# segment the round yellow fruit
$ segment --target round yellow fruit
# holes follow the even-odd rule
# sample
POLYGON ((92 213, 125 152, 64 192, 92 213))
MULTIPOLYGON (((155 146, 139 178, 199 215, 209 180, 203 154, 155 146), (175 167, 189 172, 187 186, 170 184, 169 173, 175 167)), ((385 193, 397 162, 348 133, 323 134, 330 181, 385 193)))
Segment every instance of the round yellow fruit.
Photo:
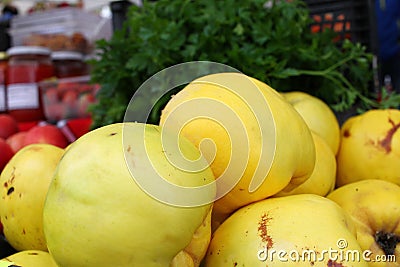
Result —
POLYGON ((205 260, 205 267, 238 266, 264 267, 281 266, 359 266, 368 266, 363 259, 361 249, 355 237, 355 229, 351 218, 334 202, 324 197, 312 194, 300 194, 263 200, 241 208, 224 221, 214 233, 205 260))
POLYGON ((317 134, 312 131, 312 135, 314 140, 316 152, 316 157, 315 166, 313 171, 310 177, 303 183, 289 191, 283 190, 274 196, 284 196, 298 194, 302 194, 306 193, 319 195, 321 196, 325 196, 333 190, 335 186, 336 176, 336 159, 331 149, 327 144, 324 139, 317 134))
POLYGON ((327 196, 327 197, 340 205, 354 220, 357 233, 357 240, 363 250, 368 252, 369 266, 373 267, 394 266, 399 266, 398 259, 400 259, 400 186, 384 180, 369 179, 351 183, 336 189, 327 196))
POLYGON ((304 92, 294 91, 291 92, 281 93, 284 97, 299 113, 303 118, 311 130, 319 135, 326 141, 332 152, 336 155, 339 147, 340 141, 340 127, 337 118, 335 114, 327 104, 320 99, 304 92))
POLYGON ((4 229, 4 235, 11 246, 18 250, 40 250, 47 251, 47 248, 43 231, 43 224, 42 215, 45 198, 56 168, 64 152, 62 148, 48 144, 33 144, 25 147, 17 152, 2 171, 0 179, 0 184, 2 185, 0 203, 0 219, 4 229))
POLYGON ((169 133, 158 126, 138 123, 116 123, 99 128, 82 136, 71 145, 61 160, 49 189, 44 208, 44 230, 49 251, 59 266, 83 266, 87 267, 130 266, 162 267, 167 266, 198 266, 206 251, 211 236, 210 213, 215 192, 215 186, 209 188, 201 194, 211 201, 194 207, 190 200, 196 198, 198 188, 214 183, 214 175, 196 147, 186 139, 169 133), (163 182, 187 188, 189 199, 177 193, 176 188, 166 187, 163 182), (175 150, 170 144, 178 145, 175 150), (187 199, 188 206, 183 205, 187 199), (146 187, 149 183, 152 188, 146 187))
MULTIPOLYGON (((24 250, 19 252, 18 252, 7 257, 1 260, 1 262, 8 262, 14 264, 11 266, 28 267, 58 267, 51 255, 47 252, 38 250, 24 250)), ((0 266, 2 266, 1 263, 0 266)))
POLYGON ((253 78, 240 73, 217 73, 195 79, 169 100, 161 114, 160 125, 166 128, 172 129, 186 137, 198 147, 210 164, 218 184, 218 195, 213 210, 213 229, 235 210, 245 205, 271 196, 285 188, 290 189, 305 181, 311 175, 315 161, 315 152, 314 143, 309 129, 299 114, 279 93, 264 83, 253 78))
POLYGON ((356 181, 368 179, 377 179, 390 181, 400 185, 400 180, 399 176, 400 170, 400 131, 398 130, 400 126, 400 110, 392 109, 377 109, 375 110, 370 110, 364 113, 350 118, 342 125, 341 132, 341 143, 337 158, 337 186, 341 186, 356 181))

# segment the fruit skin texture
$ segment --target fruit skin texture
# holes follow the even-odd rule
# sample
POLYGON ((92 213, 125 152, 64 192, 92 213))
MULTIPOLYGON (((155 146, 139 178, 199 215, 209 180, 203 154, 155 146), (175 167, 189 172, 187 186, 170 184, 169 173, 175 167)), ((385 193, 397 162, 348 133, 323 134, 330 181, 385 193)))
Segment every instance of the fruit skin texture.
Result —
MULTIPOLYGON (((219 73, 202 77, 195 80, 170 99, 162 112, 160 119, 160 125, 167 127, 181 125, 181 133, 195 144, 206 156, 217 180, 227 170, 227 166, 231 165, 234 174, 239 176, 240 180, 230 192, 215 202, 213 210, 213 228, 217 227, 233 211, 245 205, 273 195, 285 188, 290 189, 305 181, 311 175, 315 161, 315 152, 314 143, 309 129, 299 114, 280 94, 263 82, 239 73, 219 73), (253 112, 254 105, 249 107, 254 99, 246 102, 234 92, 224 89, 220 84, 229 88, 234 86, 260 92, 256 97, 263 98, 269 105, 276 128, 276 132, 269 132, 267 140, 275 140, 275 151, 271 168, 260 187, 252 193, 249 192, 249 186, 258 166, 268 162, 260 162, 260 153, 272 153, 266 148, 261 151, 263 141, 257 120, 256 116, 265 116, 253 112), (232 114, 221 114, 221 111, 215 111, 216 115, 225 119, 221 124, 201 116, 186 122, 183 126, 181 115, 187 118, 187 114, 195 113, 200 107, 188 104, 187 108, 178 112, 174 110, 187 101, 209 99, 216 101, 223 107, 227 107, 235 113, 235 119, 239 119, 243 125, 247 136, 242 136, 238 130, 227 131, 224 127, 229 127, 234 124, 227 119, 232 114), (245 147, 232 148, 231 139, 240 139, 242 144, 249 143, 249 151, 245 151, 245 147), (236 162, 233 156, 248 153, 248 159, 236 162), (204 139, 211 139, 216 147, 201 144, 204 139), (240 175, 241 171, 235 170, 239 167, 244 166, 244 173, 240 175)), ((211 110, 215 109, 206 102, 200 108, 211 110)))
POLYGON ((339 148, 340 140, 340 127, 336 116, 327 104, 320 99, 304 92, 293 91, 291 92, 281 93, 286 100, 293 105, 293 107, 297 110, 311 130, 316 133, 320 135, 327 143, 332 150, 335 155, 337 154, 339 148))
MULTIPOLYGON (((361 254, 361 249, 356 240, 354 229, 351 219, 336 203, 324 197, 312 194, 302 194, 275 198, 269 198, 241 208, 224 221, 214 233, 205 260, 205 267, 236 266, 267 267, 276 266, 342 266, 339 259, 331 261, 326 253, 322 260, 323 250, 339 250, 337 243, 340 239, 346 240, 348 245, 345 250, 358 250, 361 254), (301 256, 306 249, 315 251, 316 261, 311 257, 295 262, 288 255, 292 250, 296 250, 301 256), (288 254, 281 256, 288 261, 278 259, 278 253, 281 249, 288 254), (270 256, 273 250, 277 251, 274 255, 270 256)), ((343 266, 367 266, 360 256, 361 261, 354 261, 350 257, 348 261, 343 262, 343 266)))
POLYGON ((377 179, 390 181, 400 185, 400 180, 399 176, 400 170, 400 132, 398 129, 400 126, 400 110, 392 109, 378 109, 368 111, 362 114, 350 118, 342 125, 341 134, 341 143, 337 158, 337 163, 338 167, 337 174, 337 186, 341 186, 353 182, 366 179, 377 179))
POLYGON ((400 218, 400 187, 393 183, 384 180, 368 179, 348 184, 334 190, 327 197, 340 205, 345 211, 349 213, 355 223, 357 234, 357 240, 363 250, 372 250, 371 260, 377 255, 386 255, 376 241, 375 236, 378 232, 387 233, 393 238, 397 238, 397 247, 392 248, 397 260, 397 264, 388 262, 371 261, 368 265, 372 267, 393 266, 398 266, 398 260, 400 257, 400 226, 399 222, 400 218))
POLYGON ((13 134, 19 131, 18 124, 16 120, 11 116, 6 114, 0 114, 0 138, 6 139, 13 134))
POLYGON ((336 167, 337 169, 336 159, 334 154, 324 139, 317 134, 312 131, 312 135, 314 140, 316 152, 316 157, 315 166, 313 171, 310 177, 303 183, 296 187, 290 191, 283 190, 274 196, 285 196, 290 195, 307 193, 320 195, 321 196, 325 196, 333 190, 335 186, 336 176, 336 167))
POLYGON ((33 144, 25 147, 16 153, 6 166, 1 174, 0 181, 1 186, 0 211, 0 219, 4 228, 4 235, 12 247, 19 251, 33 249, 47 251, 43 230, 43 224, 42 215, 46 194, 55 170, 64 150, 55 146, 47 144, 33 144))
MULTIPOLYGON (((68 149, 60 162, 47 196, 44 209, 44 230, 49 251, 59 266, 93 267, 114 266, 146 266, 150 267, 169 266, 175 256, 183 249, 199 261, 205 252, 211 236, 209 214, 213 203, 196 207, 183 208, 165 204, 151 197, 140 188, 131 175, 125 162, 131 162, 136 170, 142 170, 145 174, 150 173, 144 162, 150 157, 157 171, 163 174, 170 182, 188 186, 207 184, 215 180, 212 171, 208 168, 196 173, 183 171, 170 164, 165 155, 174 157, 180 155, 163 147, 161 143, 161 127, 134 123, 119 123, 105 126, 87 133, 74 142, 68 149), (143 154, 138 148, 145 143, 148 154, 143 154), (203 240, 195 240, 194 233, 199 230, 203 240), (124 138, 124 143, 121 135, 129 136, 128 140, 124 138), (201 228, 208 224, 208 230, 201 228), (145 138, 141 136, 145 129, 145 138), (195 247, 189 247, 197 242, 195 247)), ((188 140, 180 138, 182 153, 189 159, 197 159, 201 156, 199 152, 188 140)), ((177 140, 177 135, 166 135, 167 140, 177 140)), ((197 262, 192 262, 192 266, 198 266, 197 262)), ((215 188, 209 193, 215 195, 215 188)), ((174 266, 186 266, 178 263, 174 266)), ((203 158, 201 166, 206 163, 203 158)))
POLYGON ((2 261, 8 261, 13 263, 21 267, 57 267, 57 266, 54 260, 48 252, 37 250, 24 250, 19 252, 18 252, 11 255, 1 260, 2 261))

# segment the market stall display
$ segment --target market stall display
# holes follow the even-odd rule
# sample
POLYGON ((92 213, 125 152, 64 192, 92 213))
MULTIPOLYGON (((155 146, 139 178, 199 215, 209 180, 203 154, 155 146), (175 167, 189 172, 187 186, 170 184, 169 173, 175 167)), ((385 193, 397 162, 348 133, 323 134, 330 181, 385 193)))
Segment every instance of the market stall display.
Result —
MULTIPOLYGON (((398 266, 400 262, 400 190, 398 157, 400 149, 400 113, 395 95, 382 95, 380 99, 370 87, 374 80, 374 56, 364 39, 356 39, 370 30, 359 27, 355 19, 366 18, 347 11, 356 7, 369 8, 359 0, 346 1, 346 10, 332 10, 342 0, 282 1, 248 0, 244 6, 235 0, 215 1, 159 1, 144 1, 144 7, 130 6, 125 22, 110 39, 96 43, 96 54, 89 67, 84 60, 92 55, 81 49, 50 46, 51 40, 33 48, 46 52, 46 62, 50 62, 53 74, 16 88, 36 88, 34 99, 38 98, 42 118, 22 120, 13 114, 17 100, 0 115, 0 262, 0 266, 33 267, 53 266, 118 267, 143 266, 147 267, 302 266, 307 267, 348 266, 371 267, 398 266), (339 113, 350 111, 345 118, 339 113)), ((25 44, 11 48, 30 47, 25 44)))
MULTIPOLYGON (((97 40, 110 38, 111 32, 111 20, 85 10, 80 7, 68 5, 36 10, 11 18, 9 31, 12 38, 12 46, 4 54, 2 58, 0 94, 0 112, 13 116, 19 123, 21 128, 28 129, 42 122, 50 123, 56 125, 58 121, 63 120, 85 119, 90 124, 91 119, 87 109, 90 104, 95 102, 95 95, 99 87, 98 84, 90 84, 90 68, 85 59, 93 57, 92 53, 97 40)), ((75 129, 79 133, 84 129, 88 130, 86 126, 82 127, 75 129)))
MULTIPOLYGON (((0 176, 5 187, 1 193, 9 208, 0 210, 0 221, 6 220, 4 234, 18 252, 35 248, 21 231, 12 231, 30 220, 26 215, 19 225, 10 223, 8 213, 23 210, 10 208, 21 204, 17 196, 21 194, 30 194, 37 200, 47 193, 48 198, 35 206, 35 212, 31 216, 43 212, 43 228, 48 252, 58 265, 107 267, 118 261, 118 266, 146 265, 162 255, 162 263, 154 266, 195 266, 220 267, 223 262, 231 261, 238 265, 261 266, 277 263, 281 266, 339 266, 345 264, 351 266, 382 266, 366 263, 376 259, 391 264, 397 264, 399 236, 398 218, 399 186, 389 179, 397 179, 396 168, 388 159, 394 156, 398 148, 386 152, 388 140, 393 144, 398 144, 400 135, 392 134, 400 123, 398 110, 385 110, 386 123, 376 129, 365 128, 354 131, 343 124, 339 138, 342 145, 346 139, 359 140, 366 150, 346 148, 346 154, 364 153, 367 157, 359 157, 360 165, 368 163, 368 153, 383 155, 378 158, 381 169, 375 170, 387 177, 378 180, 364 177, 362 182, 339 185, 337 178, 335 185, 316 194, 313 187, 307 187, 298 179, 320 183, 333 182, 331 176, 320 174, 313 177, 311 170, 319 162, 311 156, 314 146, 322 144, 330 154, 318 154, 318 160, 334 159, 332 150, 321 136, 313 142, 303 142, 306 137, 321 132, 331 111, 327 108, 325 116, 314 112, 312 128, 295 116, 286 118, 287 125, 280 124, 276 132, 278 139, 299 143, 294 151, 290 144, 280 142, 271 164, 280 168, 279 174, 293 174, 287 163, 296 164, 300 160, 312 167, 302 177, 294 176, 288 181, 267 179, 252 193, 240 181, 233 200, 240 208, 230 211, 222 221, 214 211, 225 207, 214 196, 213 187, 206 188, 205 195, 198 193, 199 185, 213 184, 212 174, 217 181, 223 176, 217 176, 218 170, 227 171, 245 166, 247 173, 231 172, 231 178, 257 175, 251 160, 243 161, 241 155, 251 152, 253 160, 268 152, 265 145, 250 146, 261 153, 245 150, 248 136, 252 136, 252 142, 261 140, 260 127, 234 128, 230 135, 241 142, 240 149, 227 150, 232 154, 232 165, 225 166, 220 157, 224 157, 225 149, 214 150, 214 146, 200 146, 193 141, 201 134, 209 133, 207 140, 225 140, 227 132, 223 131, 204 132, 204 127, 218 127, 218 123, 204 124, 202 129, 195 124, 204 122, 205 117, 190 116, 198 111, 197 105, 175 105, 181 96, 170 101, 161 124, 155 125, 131 122, 111 124, 86 133, 62 151, 48 191, 41 189, 40 194, 31 194, 31 185, 24 192, 20 179, 13 179, 13 169, 21 176, 28 159, 16 161, 27 153, 29 146, 17 152, 0 176), (142 191, 142 182, 157 179, 157 173, 162 178, 174 179, 193 176, 193 180, 184 178, 180 183, 187 182, 186 190, 193 190, 187 199, 194 200, 198 197, 205 197, 207 205, 186 206, 170 205, 185 195, 166 194, 162 184, 152 184, 161 195, 157 198, 151 193, 142 191), (363 139, 376 131, 388 132, 382 143, 368 144, 363 139), (254 194, 263 194, 266 189, 275 189, 277 194, 257 200, 245 201, 254 194), (329 257, 322 251, 338 248, 345 255, 356 255, 343 258, 329 257), (268 252, 276 249, 290 252, 283 262, 268 252), (161 224, 170 225, 150 238, 144 237, 161 224), (172 239, 177 241, 164 244, 162 254, 154 250, 161 242, 172 239), (182 150, 189 162, 177 168, 182 150), (290 130, 282 130, 281 126, 304 130, 302 134, 295 134, 290 130), (213 165, 208 165, 208 159, 213 152, 218 153, 213 165), (194 163, 201 172, 184 171, 194 163), (311 153, 308 157, 296 157, 300 151, 311 153), (182 124, 182 131, 175 135, 173 129, 182 124), (174 151, 174 140, 183 143, 174 151), (298 260, 305 250, 309 257, 298 260), (369 198, 371 194, 379 196, 379 201, 369 198), (70 244, 69 250, 64 250, 64 241, 70 244), (133 246, 138 256, 131 258, 133 246), (179 113, 170 112, 178 108, 182 109, 179 113), (286 188, 294 189, 287 195, 286 188), (188 229, 186 233, 179 232, 183 228, 188 229), (117 244, 108 250, 110 243, 117 244), (21 240, 21 244, 16 245, 15 240, 21 240), (189 113, 186 121, 181 118, 189 113), (238 134, 244 129, 245 135, 238 134), (102 234, 99 240, 99 228, 102 234)), ((231 109, 220 109, 215 118, 228 118, 234 109, 236 118, 247 118, 250 113, 259 118, 255 109, 258 98, 245 100, 231 91, 231 87, 218 87, 213 83, 216 100, 221 92, 233 94, 218 103, 231 109)), ((284 120, 283 114, 291 114, 295 108, 275 91, 258 81, 255 88, 251 82, 245 90, 269 90, 264 99, 280 109, 272 114, 274 120, 284 120)), ((192 97, 191 101, 202 101, 204 110, 213 110, 214 101, 204 101, 204 97, 189 90, 208 83, 193 83, 181 92, 192 97)), ((53 167, 43 161, 34 165, 41 172, 53 167)), ((258 161, 258 168, 265 168, 266 161, 258 161)), ((373 120, 363 117, 368 125, 374 125, 373 120)), ((232 83, 232 79, 221 79, 224 84, 232 83)), ((217 142, 219 148, 230 144, 217 142)), ((329 172, 336 171, 334 164, 329 168, 329 172)), ((336 161, 338 169, 344 162, 336 161)), ((49 180, 44 178, 42 185, 48 184, 49 180)), ((242 74, 235 74, 239 77, 250 78, 242 74)), ((25 180, 31 173, 25 172, 25 180)))

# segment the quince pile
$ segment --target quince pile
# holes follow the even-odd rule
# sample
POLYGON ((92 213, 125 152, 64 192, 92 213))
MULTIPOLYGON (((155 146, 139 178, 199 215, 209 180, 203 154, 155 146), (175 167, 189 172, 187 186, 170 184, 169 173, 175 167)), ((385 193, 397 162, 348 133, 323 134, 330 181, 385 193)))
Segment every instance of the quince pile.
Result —
POLYGON ((208 75, 195 79, 169 100, 160 117, 159 125, 131 122, 115 123, 90 131, 64 149, 45 144, 32 144, 17 152, 1 173, 0 218, 5 239, 17 252, 0 260, 0 266, 47 267, 83 267, 136 266, 143 267, 308 266, 400 266, 400 132, 400 110, 373 110, 351 117, 341 126, 329 106, 319 99, 299 91, 280 93, 263 82, 243 74, 226 72, 208 75))

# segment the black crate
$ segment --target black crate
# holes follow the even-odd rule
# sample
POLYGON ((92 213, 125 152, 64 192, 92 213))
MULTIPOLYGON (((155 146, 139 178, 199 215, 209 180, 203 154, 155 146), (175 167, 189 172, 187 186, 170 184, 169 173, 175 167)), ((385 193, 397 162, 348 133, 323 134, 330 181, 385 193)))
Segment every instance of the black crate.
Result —
POLYGON ((368 51, 373 53, 377 53, 376 22, 374 7, 374 2, 370 0, 304 0, 310 12, 311 17, 314 19, 311 27, 313 31, 320 31, 326 28, 333 29, 338 35, 335 40, 340 41, 346 39, 365 45, 368 51))

